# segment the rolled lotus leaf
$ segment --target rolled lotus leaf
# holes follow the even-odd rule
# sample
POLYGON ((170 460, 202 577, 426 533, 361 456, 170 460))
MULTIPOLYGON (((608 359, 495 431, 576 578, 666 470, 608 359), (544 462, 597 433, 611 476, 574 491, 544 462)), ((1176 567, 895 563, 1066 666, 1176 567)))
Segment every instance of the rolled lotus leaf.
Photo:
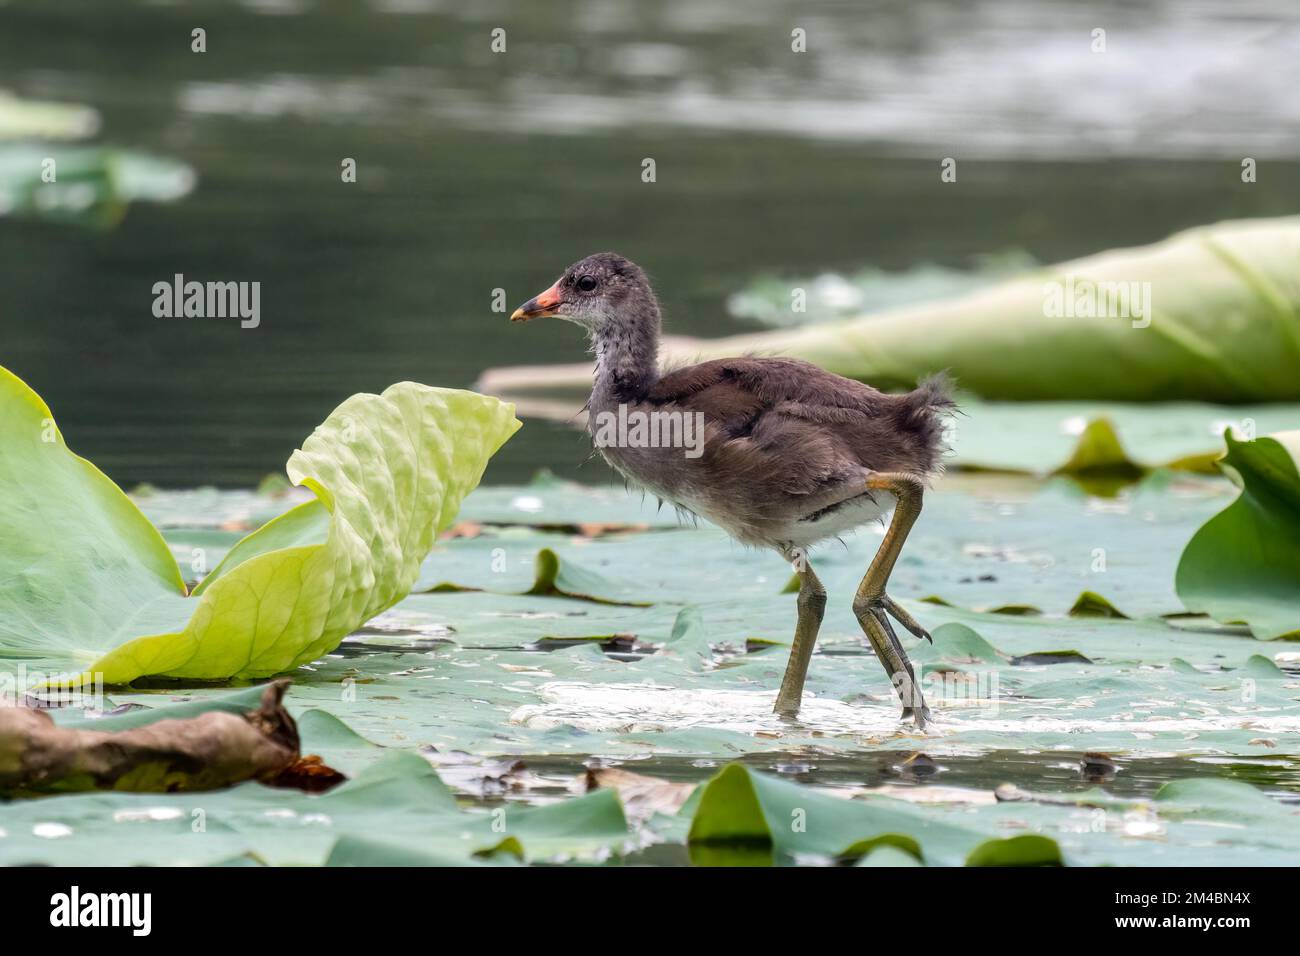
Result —
MULTIPOLYGON (((666 338, 663 358, 669 365, 746 354, 793 356, 886 390, 911 388, 926 375, 948 368, 963 389, 991 400, 1082 400, 1155 401, 1192 400, 1233 404, 1300 400, 1300 217, 1225 222, 1187 230, 1152 245, 1115 250, 1035 270, 960 297, 838 321, 716 339, 666 338)), ((553 389, 580 390, 590 386, 590 366, 581 365, 495 369, 483 375, 479 388, 510 395, 553 389)))

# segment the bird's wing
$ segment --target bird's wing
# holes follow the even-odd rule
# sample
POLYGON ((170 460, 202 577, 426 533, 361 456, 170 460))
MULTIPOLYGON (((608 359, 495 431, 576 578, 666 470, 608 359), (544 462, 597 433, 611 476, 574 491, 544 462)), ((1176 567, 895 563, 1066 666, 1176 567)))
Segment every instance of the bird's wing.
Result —
POLYGON ((942 451, 938 422, 930 409, 931 397, 924 389, 905 395, 887 395, 866 384, 838 376, 808 362, 794 359, 749 357, 715 360, 676 370, 662 377, 647 394, 649 404, 704 412, 710 436, 705 455, 719 465, 779 484, 788 494, 812 494, 861 475, 863 470, 931 473, 942 451))
POLYGON ((770 408, 785 403, 816 409, 847 409, 869 414, 883 414, 891 399, 869 385, 836 375, 810 363, 798 359, 749 357, 713 360, 673 371, 663 376, 649 391, 648 400, 654 404, 689 402, 694 407, 697 401, 715 407, 719 418, 748 417, 758 406, 770 408))

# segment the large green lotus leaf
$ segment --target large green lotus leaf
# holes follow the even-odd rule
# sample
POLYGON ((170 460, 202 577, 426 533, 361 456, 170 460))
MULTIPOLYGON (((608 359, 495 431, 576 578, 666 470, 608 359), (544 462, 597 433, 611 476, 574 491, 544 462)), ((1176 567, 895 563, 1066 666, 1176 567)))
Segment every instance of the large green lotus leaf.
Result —
POLYGON ((346 634, 406 596, 438 531, 451 524, 462 499, 478 482, 489 458, 518 426, 510 406, 474 393, 401 383, 381 395, 358 395, 346 400, 288 461, 289 478, 317 496, 235 546, 193 599, 185 599, 179 572, 165 541, 122 492, 97 469, 68 451, 43 401, 7 371, 0 380, 0 421, 7 443, 0 479, 0 524, 15 543, 0 556, 0 650, 6 656, 64 660, 85 675, 100 674, 106 683, 124 683, 144 675, 213 679, 267 676, 297 666, 335 647, 346 634))
POLYGON ((229 570, 252 558, 274 551, 297 547, 319 545, 328 539, 332 518, 331 511, 320 498, 303 503, 276 517, 238 541, 224 555, 218 565, 193 588, 192 594, 199 595, 229 570))
POLYGON ((4 535, 0 553, 0 654, 12 658, 57 658, 79 669, 93 662, 106 649, 144 633, 156 633, 182 625, 194 608, 186 599, 179 569, 162 537, 121 490, 89 462, 69 452, 46 404, 16 376, 0 367, 0 432, 4 443, 0 461, 0 528, 4 535))
POLYGON ((122 219, 131 201, 169 202, 182 198, 192 190, 196 179, 193 169, 178 161, 103 146, 0 145, 0 215, 13 215, 99 228, 112 227, 122 219), (55 161, 53 180, 44 179, 50 158, 55 161))
POLYGON ((1300 430, 1239 442, 1229 433, 1223 466, 1241 481, 1241 495, 1196 532, 1184 550, 1177 569, 1176 590, 1189 609, 1210 614, 1219 621, 1248 624, 1254 636, 1264 639, 1300 635, 1300 474, 1296 468, 1300 452, 1300 430))
MULTIPOLYGON (((1300 217, 1225 222, 1192 229, 1145 247, 1115 250, 1034 271, 962 297, 835 322, 710 340, 679 339, 666 343, 664 360, 675 364, 745 354, 792 355, 884 389, 911 388, 925 375, 949 368, 964 388, 993 400, 1101 399, 1123 401, 1187 400, 1234 403, 1300 401, 1300 271, 1300 217), (1150 316, 1085 317, 1047 308, 1049 295, 1069 281, 1076 291, 1083 282, 1150 284, 1150 316)), ((534 383, 579 388, 590 378, 586 365, 559 368, 499 370, 484 376, 481 386, 494 393, 518 393, 534 383)))
MULTIPOLYGON (((490 456, 518 426, 508 406, 472 393, 403 383, 389 388, 382 396, 357 395, 344 402, 291 458, 286 469, 292 482, 311 488, 332 517, 325 543, 284 547, 282 537, 264 528, 247 549, 237 545, 220 568, 214 584, 205 586, 193 619, 183 633, 141 638, 112 651, 93 665, 112 683, 145 673, 200 678, 271 675, 304 663, 335 647, 343 636, 406 596, 438 531, 450 525, 464 496, 476 485, 490 456)), ((271 525, 315 527, 321 510, 308 502, 271 525)))

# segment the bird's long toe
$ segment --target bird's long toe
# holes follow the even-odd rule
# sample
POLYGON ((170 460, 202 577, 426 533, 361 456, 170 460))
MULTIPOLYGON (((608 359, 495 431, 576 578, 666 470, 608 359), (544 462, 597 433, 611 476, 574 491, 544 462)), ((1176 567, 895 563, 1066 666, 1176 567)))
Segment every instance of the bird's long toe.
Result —
POLYGON ((905 721, 909 719, 914 720, 917 729, 921 731, 927 730, 932 720, 932 716, 928 707, 923 703, 918 707, 904 706, 900 720, 905 721))
POLYGON ((894 601, 887 595, 881 595, 880 604, 896 621, 917 638, 926 640, 933 644, 933 639, 931 635, 913 616, 894 601))

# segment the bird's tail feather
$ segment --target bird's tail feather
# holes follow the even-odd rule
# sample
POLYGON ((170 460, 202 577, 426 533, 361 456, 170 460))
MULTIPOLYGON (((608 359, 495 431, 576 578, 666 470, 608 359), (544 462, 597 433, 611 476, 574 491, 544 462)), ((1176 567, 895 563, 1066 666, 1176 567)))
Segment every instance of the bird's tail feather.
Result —
POLYGON ((947 371, 940 371, 921 380, 915 390, 901 396, 898 412, 899 423, 906 429, 918 435, 929 452, 929 459, 924 470, 928 472, 935 472, 941 469, 943 457, 947 450, 944 432, 944 422, 948 415, 956 410, 957 406, 953 396, 955 381, 947 371))

